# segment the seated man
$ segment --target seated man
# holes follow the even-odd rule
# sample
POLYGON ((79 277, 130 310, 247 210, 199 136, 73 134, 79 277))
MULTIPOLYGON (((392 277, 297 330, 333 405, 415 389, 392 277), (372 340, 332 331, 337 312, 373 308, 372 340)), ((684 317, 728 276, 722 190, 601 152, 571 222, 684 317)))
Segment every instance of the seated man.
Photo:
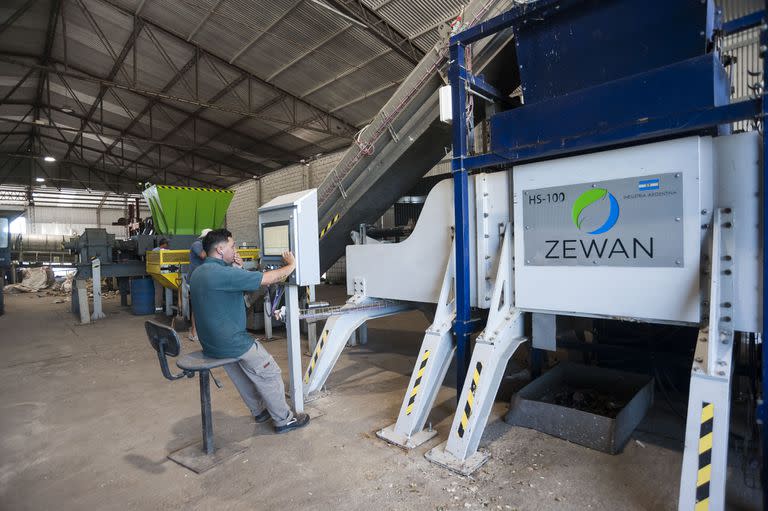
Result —
POLYGON ((272 357, 259 342, 254 340, 246 331, 246 317, 242 294, 278 282, 288 277, 295 270, 295 258, 289 251, 282 255, 287 266, 271 271, 263 272, 252 272, 242 269, 242 261, 235 251, 235 243, 230 232, 224 228, 210 231, 203 239, 203 247, 207 257, 192 275, 190 284, 192 301, 199 340, 206 356, 217 358, 238 358, 240 363, 225 366, 226 370, 258 424, 272 419, 277 433, 282 433, 303 427, 309 422, 309 416, 303 413, 294 414, 287 405, 280 369, 272 357))

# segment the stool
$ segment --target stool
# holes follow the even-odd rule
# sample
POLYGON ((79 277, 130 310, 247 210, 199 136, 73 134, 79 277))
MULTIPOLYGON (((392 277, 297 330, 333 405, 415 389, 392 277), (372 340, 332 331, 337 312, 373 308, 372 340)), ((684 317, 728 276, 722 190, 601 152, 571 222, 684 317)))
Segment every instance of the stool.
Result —
MULTIPOLYGON (((169 455, 170 459, 198 473, 205 471, 229 456, 246 450, 244 446, 227 446, 217 450, 214 449, 210 388, 211 369, 238 362, 235 358, 214 358, 205 356, 202 351, 197 351, 186 354, 180 356, 181 344, 177 332, 170 327, 153 321, 145 321, 145 328, 150 343, 157 353, 163 376, 170 380, 177 380, 184 377, 193 378, 197 372, 199 379, 202 431, 203 443, 201 452, 196 445, 186 447, 169 455), (167 356, 177 357, 176 364, 183 372, 176 374, 170 372, 167 356)), ((217 387, 221 388, 220 383, 213 377, 217 387)))
MULTIPOLYGON (((176 365, 191 377, 197 372, 199 375, 200 399, 202 423, 203 449, 207 454, 213 454, 214 450, 213 439, 213 431, 210 390, 210 383, 209 378, 211 369, 238 362, 238 359, 228 358, 222 359, 218 358, 206 357, 201 350, 183 355, 176 360, 176 365)), ((219 388, 222 386, 213 378, 219 388)))

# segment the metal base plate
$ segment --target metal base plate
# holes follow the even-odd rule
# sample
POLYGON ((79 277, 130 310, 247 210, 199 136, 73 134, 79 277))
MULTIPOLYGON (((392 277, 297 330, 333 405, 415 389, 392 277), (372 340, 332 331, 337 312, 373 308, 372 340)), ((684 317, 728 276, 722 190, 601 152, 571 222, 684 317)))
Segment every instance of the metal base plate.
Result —
POLYGON ((393 424, 376 432, 377 437, 382 439, 393 445, 406 449, 412 449, 424 443, 433 438, 437 435, 437 431, 433 429, 429 430, 425 429, 409 437, 405 435, 395 432, 395 424, 393 424))
POLYGON ((214 453, 210 455, 205 454, 202 448, 202 442, 198 442, 178 450, 168 455, 169 459, 199 474, 204 472, 225 461, 230 458, 243 452, 248 449, 249 443, 244 442, 233 442, 215 448, 214 453))
POLYGON ((490 455, 486 452, 478 450, 477 452, 465 460, 460 460, 453 455, 445 451, 446 441, 426 453, 425 458, 429 461, 461 475, 468 476, 478 469, 490 459, 490 455))

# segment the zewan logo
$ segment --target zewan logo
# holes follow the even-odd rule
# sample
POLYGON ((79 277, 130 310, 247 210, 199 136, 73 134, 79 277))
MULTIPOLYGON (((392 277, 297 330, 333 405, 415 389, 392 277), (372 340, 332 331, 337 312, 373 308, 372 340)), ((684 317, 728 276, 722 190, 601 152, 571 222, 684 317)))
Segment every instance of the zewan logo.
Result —
POLYGON ((620 212, 619 205, 614 195, 603 188, 594 188, 584 192, 578 197, 574 203, 572 211, 572 219, 574 224, 579 230, 583 230, 585 220, 589 223, 588 211, 598 209, 595 207, 589 207, 596 205, 607 198, 609 203, 609 210, 607 216, 604 221, 593 230, 588 231, 588 234, 593 235, 602 234, 612 229, 618 220, 620 212))
MULTIPOLYGON (((599 260, 626 259, 654 259, 654 237, 641 240, 634 236, 630 238, 619 236, 612 239, 607 237, 578 239, 544 240, 549 246, 545 259, 578 259, 598 264, 599 260)), ((578 230, 592 236, 597 236, 607 233, 617 225, 620 214, 620 208, 616 197, 605 188, 592 188, 578 195, 571 209, 571 221, 578 230)))

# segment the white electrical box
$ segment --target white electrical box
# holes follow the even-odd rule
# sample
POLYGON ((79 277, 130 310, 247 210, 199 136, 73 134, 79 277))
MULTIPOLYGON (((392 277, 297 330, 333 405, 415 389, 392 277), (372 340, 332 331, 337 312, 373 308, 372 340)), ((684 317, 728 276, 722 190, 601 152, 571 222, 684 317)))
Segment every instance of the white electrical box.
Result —
POLYGON ((450 124, 453 120, 452 109, 452 99, 451 86, 447 85, 439 88, 439 102, 440 120, 441 122, 450 124))
POLYGON ((317 196, 317 189, 310 189, 277 197, 259 208, 259 229, 261 245, 261 266, 267 269, 283 266, 282 252, 292 251, 296 259, 296 269, 289 279, 289 283, 297 285, 314 285, 320 283, 319 260, 319 246, 317 196))

